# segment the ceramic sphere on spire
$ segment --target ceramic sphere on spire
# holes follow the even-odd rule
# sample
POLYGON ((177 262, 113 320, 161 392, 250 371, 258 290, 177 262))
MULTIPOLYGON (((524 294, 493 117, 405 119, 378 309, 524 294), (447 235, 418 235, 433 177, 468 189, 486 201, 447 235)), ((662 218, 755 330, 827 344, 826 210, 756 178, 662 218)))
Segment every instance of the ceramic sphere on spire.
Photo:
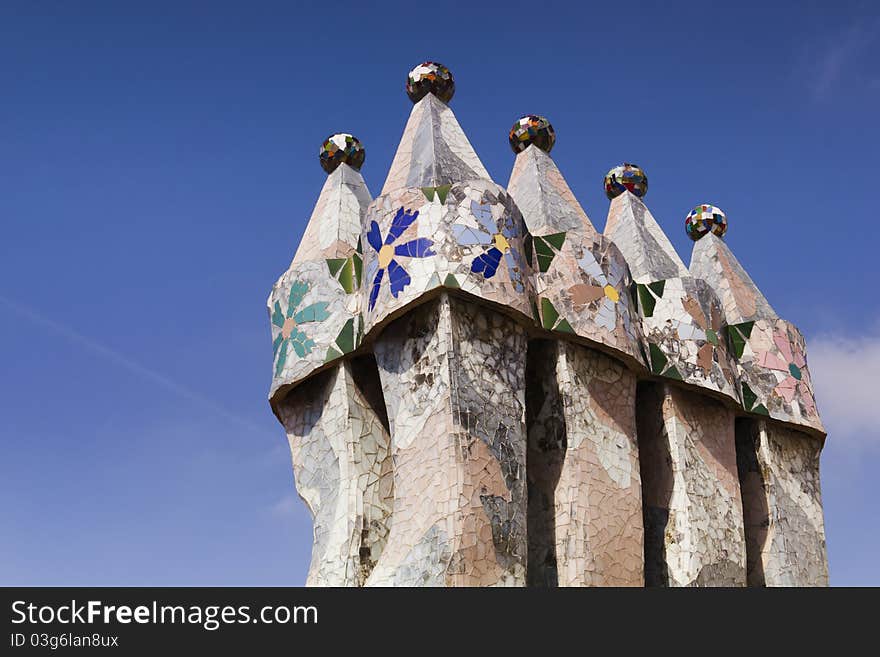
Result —
POLYGON ((625 163, 611 169, 606 175, 604 181, 605 192, 610 201, 626 191, 633 193, 637 197, 641 198, 646 194, 648 187, 648 180, 646 174, 641 168, 634 164, 629 163, 625 163))
POLYGON ((685 224, 687 234, 692 240, 696 241, 710 232, 714 233, 717 237, 723 237, 727 230, 727 218, 722 210, 714 206, 706 204, 702 204, 695 207, 686 217, 685 224))
POLYGON ((455 88, 454 78, 450 70, 442 64, 430 61, 426 61, 416 66, 408 73, 406 87, 407 94, 413 103, 416 103, 429 93, 431 93, 444 103, 449 103, 454 94, 455 88))
POLYGON ((319 152, 320 165, 330 175, 340 164, 344 163, 356 170, 360 170, 365 160, 365 150, 360 141, 352 135, 347 133, 337 133, 328 137, 323 143, 319 152))
POLYGON ((528 146, 533 145, 548 153, 552 150, 556 140, 555 132, 552 125, 547 118, 537 115, 524 115, 514 123, 509 133, 509 142, 512 149, 517 154, 525 150, 528 146))

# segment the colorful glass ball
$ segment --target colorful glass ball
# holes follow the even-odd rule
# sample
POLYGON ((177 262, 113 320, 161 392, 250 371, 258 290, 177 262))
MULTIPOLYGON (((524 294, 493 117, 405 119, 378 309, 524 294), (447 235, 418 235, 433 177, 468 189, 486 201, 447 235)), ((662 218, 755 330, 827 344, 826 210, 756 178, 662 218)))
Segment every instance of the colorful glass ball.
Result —
POLYGON ((712 232, 719 237, 723 237, 727 229, 727 218, 722 210, 714 206, 706 204, 702 204, 695 207, 688 215, 685 221, 686 231, 689 237, 695 241, 699 239, 710 232, 712 232))
POLYGON ((514 123, 509 133, 509 142, 515 154, 525 150, 529 145, 533 145, 548 153, 552 150, 556 139, 555 132, 552 125, 545 117, 536 115, 525 115, 514 123))
POLYGON ((426 61, 413 68, 407 76, 406 91, 412 102, 416 103, 429 93, 433 93, 437 98, 447 104, 452 98, 455 90, 454 77, 448 68, 437 62, 426 61))
POLYGON ((611 169, 606 175, 604 181, 605 192, 610 201, 624 192, 628 191, 641 198, 646 194, 648 187, 648 180, 646 174, 641 168, 634 164, 629 163, 625 163, 611 169))
POLYGON ((360 141, 352 135, 347 133, 337 133, 327 138, 323 143, 319 152, 320 163, 322 167, 328 174, 333 172, 340 164, 345 163, 356 170, 360 170, 365 160, 365 150, 360 141))

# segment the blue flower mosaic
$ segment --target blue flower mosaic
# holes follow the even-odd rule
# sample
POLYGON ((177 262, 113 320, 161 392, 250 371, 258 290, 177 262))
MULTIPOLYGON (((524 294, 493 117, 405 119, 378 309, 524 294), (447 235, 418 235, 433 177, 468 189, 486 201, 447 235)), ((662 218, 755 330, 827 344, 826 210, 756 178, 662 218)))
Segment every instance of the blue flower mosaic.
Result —
POLYGON ((417 238, 395 246, 395 242, 418 217, 418 211, 409 214, 402 207, 394 217, 386 237, 383 243, 378 223, 374 220, 371 224, 367 237, 368 242, 377 254, 377 258, 371 261, 367 277, 373 279, 369 300, 369 310, 374 308, 383 280, 387 271, 391 294, 395 298, 411 281, 411 277, 398 261, 396 257, 423 258, 436 254, 430 247, 435 243, 427 238, 417 238))
POLYGON ((492 278, 496 273, 503 257, 506 263, 511 281, 518 292, 524 291, 523 278, 524 262, 519 252, 511 246, 511 241, 519 239, 521 234, 516 224, 507 212, 498 222, 492 217, 491 204, 471 201, 470 211, 482 228, 475 228, 462 224, 453 224, 453 233, 460 246, 479 246, 488 247, 472 261, 471 271, 477 274, 482 274, 485 279, 492 278))
MULTIPOLYGON (((581 282, 568 289, 576 311, 580 311, 589 304, 601 300, 593 320, 599 325, 613 332, 617 323, 618 310, 617 305, 620 300, 620 294, 616 287, 610 283, 598 261, 590 250, 584 248, 582 256, 576 260, 581 271, 587 274, 597 284, 587 285, 581 282)), ((618 272, 617 279, 622 278, 622 272, 618 272)), ((624 312, 624 319, 628 322, 628 316, 624 312)))
POLYGON ((279 332, 273 343, 273 349, 276 360, 275 377, 280 376, 285 364, 289 350, 291 346, 300 359, 310 353, 315 346, 315 342, 299 327, 303 324, 324 321, 330 316, 327 310, 328 302, 313 303, 297 311, 309 289, 309 284, 297 281, 291 286, 286 313, 282 311, 280 303, 276 300, 271 318, 272 324, 278 328, 279 332))

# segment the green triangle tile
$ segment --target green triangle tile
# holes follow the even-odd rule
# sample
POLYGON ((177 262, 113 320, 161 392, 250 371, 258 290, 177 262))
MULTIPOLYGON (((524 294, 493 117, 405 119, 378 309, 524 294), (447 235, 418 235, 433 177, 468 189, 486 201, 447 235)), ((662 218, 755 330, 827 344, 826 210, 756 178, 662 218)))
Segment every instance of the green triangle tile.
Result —
POLYGON ((672 379, 682 381, 683 379, 677 368, 673 366, 663 372, 663 376, 672 379))
POLYGON ((362 254, 363 254, 362 241, 360 237, 359 236, 356 248, 357 253, 362 254))
POLYGON ((543 236, 543 239, 557 250, 561 249, 563 244, 565 240, 566 234, 565 232, 562 232, 543 236))
POLYGON ((548 255, 538 254, 537 259, 540 273, 546 273, 549 269, 552 263, 553 259, 553 254, 548 255))
POLYGON ((741 388, 744 408, 748 411, 752 411, 756 401, 757 401, 757 396, 748 385, 748 384, 744 382, 741 384, 741 388))
POLYGON ((534 236, 533 240, 535 252, 539 256, 543 255, 552 257, 555 253, 544 237, 534 236))
POLYGON ((562 332, 575 333, 572 327, 567 320, 563 318, 559 321, 554 330, 562 332))
POLYGON ((549 299, 541 298, 541 308, 542 326, 547 329, 553 330, 552 329, 559 317, 558 313, 549 299))
POLYGON ((350 318, 344 325, 335 342, 343 354, 352 351, 355 347, 354 318, 350 318))
POLYGON ((524 241, 524 252, 526 260, 530 267, 533 267, 533 239, 531 234, 526 234, 524 241))
POLYGON ((438 198, 441 204, 445 204, 446 199, 449 191, 451 189, 451 185, 442 185, 435 188, 437 193, 438 198))
POLYGON ((769 416, 769 412, 767 408, 762 404, 759 404, 759 405, 753 408, 752 411, 754 413, 769 416))
POLYGON ((355 287, 360 288, 362 281, 362 277, 363 263, 361 255, 355 253, 352 257, 353 264, 355 277, 355 287))
POLYGON ((655 373, 660 374, 666 366, 668 362, 667 358, 656 344, 650 342, 649 346, 651 369, 655 373))
POLYGON ((328 348, 326 357, 324 362, 327 363, 340 357, 343 355, 331 346, 328 348))
POLYGON ((746 340, 741 333, 738 325, 731 325, 725 328, 735 355, 737 359, 741 358, 743 354, 746 340))
POLYGON ((653 291, 657 298, 662 298, 665 287, 665 280, 653 282, 648 284, 648 287, 653 291))
POLYGON ((331 275, 335 277, 347 260, 343 258, 335 258, 333 259, 327 259, 326 262, 331 275))
POLYGON ((451 288, 461 288, 457 280, 454 275, 448 274, 444 281, 444 286, 451 288))
POLYGON ((432 202, 434 199, 434 187, 422 187, 421 190, 427 199, 432 202))
POLYGON ((352 294, 355 290, 353 264, 352 259, 346 259, 338 277, 339 282, 347 294, 352 294))
POLYGON ((707 329, 706 332, 707 341, 713 345, 718 346, 718 337, 716 333, 713 329, 707 329))
POLYGON ((736 325, 743 336, 748 340, 751 336, 752 330, 754 326, 755 321, 749 321, 736 325))
POLYGON ((641 284, 637 284, 638 295, 641 302, 642 314, 645 317, 651 317, 655 308, 656 300, 645 285, 641 284))

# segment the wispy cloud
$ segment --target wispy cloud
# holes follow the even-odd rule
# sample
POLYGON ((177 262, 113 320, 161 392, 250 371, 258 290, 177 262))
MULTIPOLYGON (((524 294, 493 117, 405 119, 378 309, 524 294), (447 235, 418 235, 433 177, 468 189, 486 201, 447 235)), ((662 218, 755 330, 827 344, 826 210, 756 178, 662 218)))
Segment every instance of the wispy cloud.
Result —
POLYGON ((301 512, 305 507, 302 501, 293 493, 284 495, 271 506, 270 511, 271 515, 277 517, 291 517, 301 512))
POLYGON ((824 100, 830 97, 838 87, 842 85, 847 77, 873 88, 880 84, 880 79, 875 75, 872 58, 868 56, 871 47, 876 45, 880 34, 880 20, 873 20, 859 20, 832 35, 829 39, 812 49, 808 56, 807 67, 809 71, 808 86, 814 100, 824 100), (868 65, 864 71, 861 64, 867 61, 868 65))
POLYGON ((814 384, 818 407, 829 434, 829 440, 839 439, 873 445, 880 445, 880 399, 878 395, 877 374, 880 370, 880 330, 873 334, 855 337, 822 336, 809 342, 808 350, 809 367, 814 384))
POLYGON ((49 332, 64 338, 71 343, 128 371, 141 379, 149 381, 179 397, 198 404, 213 411, 220 416, 250 431, 259 432, 264 430, 253 422, 230 411, 216 401, 129 357, 77 331, 71 327, 43 316, 27 306, 0 295, 0 304, 13 313, 25 319, 49 332))

